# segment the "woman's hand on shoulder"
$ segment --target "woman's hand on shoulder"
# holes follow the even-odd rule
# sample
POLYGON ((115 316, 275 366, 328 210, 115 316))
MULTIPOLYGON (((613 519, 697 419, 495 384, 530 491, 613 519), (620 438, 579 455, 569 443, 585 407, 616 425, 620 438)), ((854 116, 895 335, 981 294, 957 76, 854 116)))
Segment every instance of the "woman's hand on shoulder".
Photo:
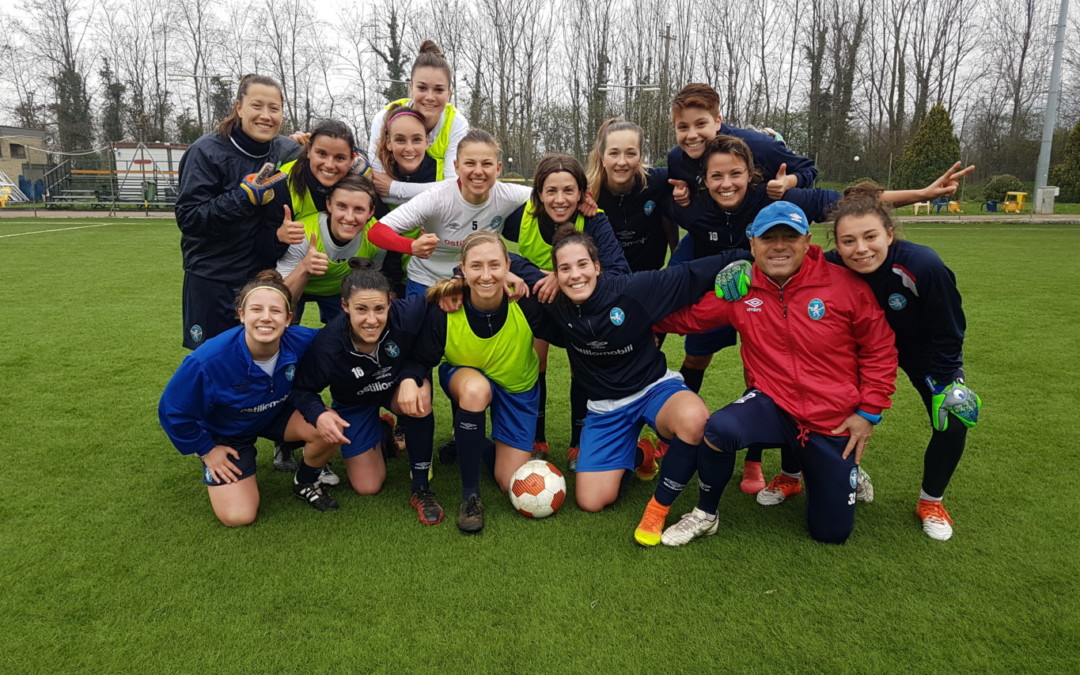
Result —
POLYGON ((533 287, 533 292, 538 302, 545 303, 549 303, 554 301, 560 293, 557 277, 553 272, 546 272, 545 278, 537 282, 533 287))

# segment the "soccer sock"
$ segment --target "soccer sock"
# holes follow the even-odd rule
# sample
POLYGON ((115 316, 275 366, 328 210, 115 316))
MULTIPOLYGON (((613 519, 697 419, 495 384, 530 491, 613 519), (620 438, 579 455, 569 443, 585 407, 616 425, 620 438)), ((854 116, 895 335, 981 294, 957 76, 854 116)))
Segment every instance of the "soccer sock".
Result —
POLYGON ((404 425, 406 437, 406 447, 409 458, 411 474, 411 487, 413 492, 429 489, 428 473, 431 466, 433 450, 434 424, 434 416, 429 413, 426 417, 418 418, 402 415, 397 419, 404 425))
POLYGON ((496 458, 496 444, 491 440, 484 437, 481 454, 484 464, 491 474, 494 474, 496 458))
POLYGON ((454 424, 455 436, 458 452, 458 459, 462 485, 462 498, 465 499, 473 494, 479 495, 480 465, 483 447, 485 440, 485 411, 474 412, 459 408, 455 415, 454 424))
POLYGON ((547 442, 546 435, 546 403, 547 399, 546 372, 540 372, 538 376, 537 384, 539 388, 538 404, 534 440, 535 443, 547 442))
POLYGON ((587 413, 587 406, 588 398, 583 388, 576 379, 572 379, 570 389, 571 414, 572 422, 572 429, 570 447, 580 447, 580 439, 585 420, 587 413))
POLYGON ((680 373, 683 377, 685 384, 692 392, 699 393, 702 387, 705 370, 701 369, 695 369, 684 365, 680 370, 680 373))
POLYGON ((668 452, 663 461, 655 494, 656 501, 663 506, 670 506, 682 491, 696 470, 698 457, 697 446, 687 443, 676 436, 670 443, 668 452))
POLYGON ((709 514, 716 515, 723 491, 730 480, 734 470, 736 457, 734 453, 725 453, 714 451, 703 443, 698 446, 699 501, 698 508, 709 514))
POLYGON ((748 446, 746 455, 744 461, 747 462, 756 462, 760 463, 762 460, 762 453, 766 446, 759 444, 752 444, 748 446))
POLYGON ((943 495, 960 460, 965 448, 967 428, 953 420, 945 431, 933 431, 924 456, 924 466, 922 484, 923 492, 935 495, 943 495))
POLYGON ((312 467, 307 464, 305 459, 301 457, 294 480, 296 484, 310 484, 318 482, 322 467, 312 467))
POLYGON ((920 500, 932 501, 941 502, 943 497, 935 497, 928 494, 925 490, 921 490, 920 496, 920 500))
POLYGON ((639 447, 635 447, 635 452, 634 465, 635 469, 641 466, 644 460, 644 454, 643 450, 639 447))
POLYGON ((795 451, 784 445, 781 449, 781 467, 783 473, 791 477, 799 477, 801 474, 801 464, 795 451))

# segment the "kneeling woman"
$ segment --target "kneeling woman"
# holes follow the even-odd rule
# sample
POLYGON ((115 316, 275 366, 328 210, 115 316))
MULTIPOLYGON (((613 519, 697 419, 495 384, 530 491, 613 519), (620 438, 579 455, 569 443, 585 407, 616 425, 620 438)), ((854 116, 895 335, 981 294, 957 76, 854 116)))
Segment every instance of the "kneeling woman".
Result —
MULTIPOLYGON (((422 523, 432 525, 441 521, 444 513, 427 485, 431 458, 433 426, 430 384, 422 377, 401 379, 402 367, 411 354, 425 318, 426 304, 422 296, 390 302, 390 284, 369 259, 353 257, 348 263, 352 270, 341 284, 343 314, 333 319, 319 333, 303 359, 290 400, 303 415, 316 428, 324 444, 316 451, 307 450, 296 471, 295 486, 317 486, 321 469, 341 445, 350 483, 357 494, 370 495, 380 491, 387 473, 382 453, 377 450, 381 434, 379 411, 382 406, 401 416, 407 434, 412 478, 412 503, 422 523), (333 400, 332 407, 326 408, 319 393, 329 385, 333 400)), ((309 501, 319 511, 337 508, 337 503, 327 495, 324 499, 309 501)))
MULTIPOLYGON (((664 356, 657 346, 652 328, 655 322, 683 306, 692 303, 713 286, 714 275, 728 263, 746 254, 732 251, 663 270, 638 272, 626 275, 602 274, 596 245, 589 236, 569 225, 556 232, 551 253, 562 298, 542 306, 557 334, 552 342, 565 344, 574 376, 587 396, 588 406, 577 465, 576 496, 580 509, 597 512, 617 499, 624 479, 636 467, 640 476, 651 477, 655 472, 654 457, 645 457, 636 445, 640 431, 646 422, 675 448, 683 445, 691 456, 702 441, 704 425, 710 413, 701 398, 685 386, 680 375, 669 370, 664 356)), ((519 273, 530 282, 537 277, 520 269, 519 273)), ((545 329, 545 338, 551 340, 550 331, 545 329)))
MULTIPOLYGON (((182 454, 197 454, 203 462, 203 476, 216 517, 227 526, 243 526, 255 521, 260 499, 255 477, 256 439, 262 437, 277 441, 305 441, 305 453, 318 454, 330 446, 288 401, 298 363, 316 335, 313 329, 290 325, 292 310, 289 291, 276 271, 266 270, 242 287, 235 304, 241 325, 216 336, 185 358, 165 389, 159 403, 159 419, 166 434, 182 454)), ((293 489, 298 497, 310 501, 329 499, 317 483, 293 489)))
POLYGON ((506 247, 497 233, 480 231, 464 239, 461 266, 465 277, 438 282, 427 291, 429 299, 438 302, 449 296, 465 294, 458 311, 447 314, 432 305, 417 354, 416 372, 426 372, 444 358, 440 371, 441 385, 455 404, 454 429, 462 482, 462 500, 457 525, 465 533, 480 532, 484 526, 483 509, 479 494, 480 465, 482 457, 491 469, 501 490, 507 492, 512 474, 530 458, 539 392, 537 383, 539 364, 533 345, 533 329, 545 319, 536 303, 509 303, 503 284, 510 267, 506 247), (491 409, 494 456, 485 440, 485 410, 491 409))

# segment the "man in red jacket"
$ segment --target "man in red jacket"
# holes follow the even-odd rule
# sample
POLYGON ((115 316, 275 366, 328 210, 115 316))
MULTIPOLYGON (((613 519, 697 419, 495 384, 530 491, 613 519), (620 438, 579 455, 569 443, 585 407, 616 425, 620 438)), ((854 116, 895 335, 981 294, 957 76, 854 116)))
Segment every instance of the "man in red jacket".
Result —
MULTIPOLYGON (((734 325, 741 337, 741 354, 747 374, 748 391, 740 398, 712 415, 705 428, 705 443, 699 449, 696 463, 701 491, 698 507, 663 533, 659 540, 671 546, 686 544, 698 536, 716 534, 719 498, 733 471, 736 451, 756 442, 771 447, 787 445, 795 449, 804 471, 808 491, 807 518, 810 535, 821 542, 843 543, 853 530, 857 464, 895 389, 897 358, 893 334, 868 286, 848 269, 827 263, 819 246, 811 245, 807 217, 797 205, 781 201, 763 208, 747 231, 754 260, 747 295, 738 302, 728 302, 711 292, 696 304, 680 310, 655 326, 658 332, 699 333, 724 325, 734 325)), ((691 476, 695 465, 669 456, 665 460, 657 490, 634 537, 648 546, 650 535, 662 529, 669 505, 691 476)), ((793 479, 792 495, 802 490, 797 476, 793 479)))

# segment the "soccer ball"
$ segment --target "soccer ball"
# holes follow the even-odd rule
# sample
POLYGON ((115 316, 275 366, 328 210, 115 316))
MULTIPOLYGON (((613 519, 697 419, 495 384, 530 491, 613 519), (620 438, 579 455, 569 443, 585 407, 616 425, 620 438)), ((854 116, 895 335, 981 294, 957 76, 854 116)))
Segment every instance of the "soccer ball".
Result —
POLYGON ((566 484, 562 473, 555 465, 543 460, 528 461, 514 473, 511 479, 509 492, 511 503, 518 512, 529 518, 544 518, 558 511, 566 498, 566 484))

